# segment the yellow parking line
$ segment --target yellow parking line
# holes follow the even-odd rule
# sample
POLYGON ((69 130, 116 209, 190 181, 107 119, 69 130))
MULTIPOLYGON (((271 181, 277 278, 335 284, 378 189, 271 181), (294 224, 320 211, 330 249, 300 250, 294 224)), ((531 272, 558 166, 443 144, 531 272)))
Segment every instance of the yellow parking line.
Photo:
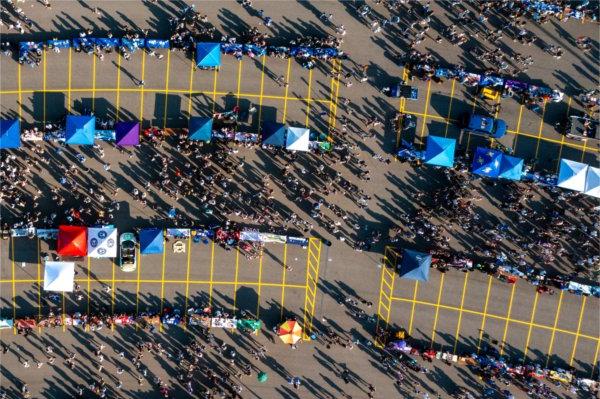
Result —
POLYGON ((46 121, 46 94, 47 78, 46 67, 47 61, 46 54, 46 50, 42 50, 43 56, 43 123, 45 127, 46 121))
POLYGON ((444 137, 447 137, 449 127, 450 123, 450 119, 452 108, 454 97, 456 79, 453 79, 452 82, 451 91, 451 95, 450 99, 449 106, 448 114, 446 118, 446 124, 445 128, 444 137))
POLYGON ((18 110, 19 120, 22 120, 22 100, 21 83, 21 65, 19 62, 17 70, 18 87, 19 91, 18 96, 19 105, 18 110))
POLYGON ((439 314, 439 307, 443 290, 444 281, 445 273, 441 274, 440 286, 438 291, 437 304, 436 308, 435 309, 435 314, 432 332, 432 336, 430 346, 432 349, 435 341, 435 333, 437 325, 437 322, 439 314))
POLYGON ((534 158, 537 160, 539 152, 539 147, 542 135, 543 129, 545 112, 547 103, 548 102, 544 101, 542 109, 542 113, 539 127, 538 131, 538 135, 536 145, 536 149, 534 158))
MULTIPOLYGON (((376 331, 378 332, 380 328, 380 322, 382 319, 381 309, 383 302, 383 290, 385 271, 386 267, 384 263, 381 267, 382 268, 381 273, 380 281, 379 296, 377 314, 377 318, 376 331)), ((387 309, 389 315, 389 306, 387 309)), ((384 255, 384 260, 385 258, 385 253, 384 255)), ((387 246, 386 249, 387 251, 387 246)))
POLYGON ((308 94, 306 100, 307 104, 306 115, 305 123, 305 127, 309 127, 310 112, 311 104, 311 91, 312 79, 313 71, 311 68, 309 72, 308 83, 308 94))
MULTIPOLYGON (((187 258, 186 279, 185 293, 183 315, 187 315, 188 304, 189 290, 189 283, 190 285, 189 278, 190 274, 191 252, 191 235, 188 239, 187 258)), ((184 323, 184 329, 187 329, 186 325, 184 323)))
POLYGON ((522 362, 525 363, 527 356, 531 334, 536 312, 539 294, 537 290, 536 291, 530 319, 530 325, 529 325, 527 337, 523 353, 523 358, 522 362))
POLYGON ((571 365, 572 367, 575 356, 578 342, 579 335, 581 330, 581 326, 585 309, 587 298, 586 296, 583 296, 583 298, 579 317, 577 329, 577 334, 575 338, 570 358, 569 365, 570 367, 571 365))
POLYGON ((479 335, 477 347, 477 354, 479 354, 480 349, 484 331, 486 320, 487 311, 492 283, 492 276, 488 276, 488 283, 486 297, 484 307, 482 320, 481 325, 479 331, 479 335))
POLYGON ((167 62, 165 84, 165 99, 164 104, 163 125, 163 129, 165 129, 167 124, 168 99, 169 97, 169 87, 170 65, 170 57, 171 51, 167 51, 167 62))
POLYGON ((118 58, 117 65, 117 87, 116 108, 116 114, 115 119, 118 123, 119 120, 120 106, 120 85, 121 77, 120 79, 121 63, 121 54, 118 50, 117 53, 118 58))
MULTIPOLYGON (((166 245, 166 240, 167 239, 163 238, 163 251, 162 262, 161 283, 160 305, 159 312, 159 314, 162 314, 163 310, 164 302, 164 289, 165 277, 166 255, 167 250, 166 245)), ((161 325, 160 331, 162 331, 162 322, 161 325)))
POLYGON ((189 86, 189 90, 188 97, 189 95, 188 110, 188 118, 191 118, 192 101, 193 83, 193 77, 194 73, 195 63, 194 59, 192 58, 190 66, 189 86))
POLYGON ((427 120, 428 116, 428 109, 430 98, 431 80, 429 80, 427 88, 426 100, 423 114, 424 113, 421 130, 419 138, 420 142, 419 145, 422 146, 423 144, 423 139, 427 120))
POLYGON ((553 345, 558 322, 560 314, 564 291, 561 291, 560 294, 556 312, 550 340, 549 346, 547 352, 548 353, 546 362, 545 367, 546 368, 548 367, 552 354, 553 345))
POLYGON ((96 86, 96 56, 94 53, 93 57, 92 76, 92 112, 96 111, 95 110, 95 106, 96 86))
MULTIPOLYGON (((144 103, 144 90, 145 90, 144 86, 141 86, 140 91, 140 107, 139 120, 143 128, 144 103)), ((141 80, 144 81, 145 79, 145 66, 146 52, 142 50, 142 63, 141 80)))
POLYGON ((511 313, 512 311, 512 307, 514 296, 514 294, 516 290, 516 283, 512 285, 511 295, 510 297, 506 319, 505 326, 501 343, 500 354, 501 357, 504 353, 504 349, 506 345, 506 338, 508 330, 508 326, 510 322, 511 313))
POLYGON ((259 257, 259 272, 258 279, 257 302, 256 317, 259 318, 260 310, 261 291, 262 285, 262 278, 263 258, 263 250, 262 248, 259 257))
MULTIPOLYGON (((335 82, 336 88, 336 93, 334 98, 330 99, 332 104, 333 104, 333 119, 331 123, 331 127, 335 128, 337 121, 337 107, 339 95, 339 90, 340 86, 339 79, 339 75, 337 75, 336 78, 335 82)), ((337 60, 338 73, 341 73, 342 68, 342 64, 341 60, 337 60)))
POLYGON ((288 62, 286 76, 286 82, 289 84, 285 87, 284 102, 284 107, 282 121, 285 125, 287 113, 287 109, 288 93, 289 88, 291 64, 291 58, 288 58, 288 62))
POLYGON ((239 60, 238 63, 238 73, 237 86, 236 105, 239 106, 240 96, 241 81, 242 75, 242 60, 239 60))
MULTIPOLYGON (((38 236, 37 241, 37 272, 38 284, 37 282, 38 290, 38 319, 41 319, 41 269, 40 248, 40 240, 38 236)), ((38 331, 41 331, 41 328, 38 327, 38 331)))
POLYGON ((63 291, 62 296, 62 329, 64 333, 66 330, 66 322, 65 324, 66 316, 66 307, 65 294, 63 291))
POLYGON ((67 113, 71 113, 71 85, 72 65, 72 52, 71 48, 69 48, 68 55, 68 82, 67 97, 68 95, 67 102, 67 113))
POLYGON ((215 243, 216 242, 212 241, 211 248, 211 252, 210 271, 209 292, 209 306, 213 305, 212 304, 212 300, 213 282, 214 261, 214 255, 215 243))
MULTIPOLYGON (((111 314, 115 314, 114 310, 115 306, 115 295, 116 285, 115 274, 117 266, 116 262, 113 260, 111 260, 112 274, 111 295, 111 314)), ((114 331, 114 324, 111 325, 111 330, 114 331)))
MULTIPOLYGON (((135 303, 136 313, 136 317, 139 316, 139 300, 140 282, 141 260, 142 259, 141 255, 141 251, 138 246, 138 257, 137 268, 136 289, 136 299, 135 303)), ((137 322, 136 324, 136 330, 138 329, 137 322)))
POLYGON ((409 324, 409 328, 408 332, 410 336, 412 333, 413 322, 416 304, 416 300, 417 296, 419 281, 415 281, 415 283, 413 295, 413 300, 411 314, 409 324))
POLYGON ((263 98, 264 84, 264 79, 265 75, 264 71, 265 67, 265 63, 266 55, 263 55, 262 58, 261 80, 260 87, 260 96, 259 101, 258 118, 257 129, 257 133, 260 134, 261 123, 262 113, 263 98))
POLYGON ((283 274, 282 278, 281 297, 281 307, 280 318, 282 321, 283 317, 284 310, 285 288, 285 283, 287 267, 287 243, 284 244, 283 263, 283 274))
POLYGON ((237 299, 237 288, 238 284, 239 262, 239 255, 240 253, 239 246, 236 246, 236 251, 235 272, 234 282, 233 303, 233 308, 232 312, 233 316, 235 316, 237 308, 236 309, 237 299))
MULTIPOLYGON (((564 131, 561 132, 561 137, 559 150, 557 160, 556 172, 558 172, 559 167, 560 165, 560 161, 565 140, 566 135, 564 131)), ((570 115, 571 105, 572 101, 572 97, 569 97, 569 98, 567 105, 567 109, 566 114, 567 122, 570 115)))
POLYGON ((453 354, 456 354, 457 344, 458 346, 458 341, 461 325, 465 296, 467 288, 467 284, 469 273, 465 273, 465 275, 462 292, 459 313, 455 335, 455 341, 453 349, 453 354))
POLYGON ((594 376, 594 372, 597 365, 599 352, 600 346, 600 339, 597 343, 595 352, 594 359, 592 363, 592 369, 590 374, 590 378, 592 378, 594 376))
POLYGON ((516 154, 516 150, 519 136, 527 136, 520 132, 520 128, 523 114, 524 104, 521 104, 519 109, 519 113, 517 121, 516 129, 514 132, 509 130, 506 132, 513 133, 516 135, 514 142, 514 146, 513 150, 516 154))
MULTIPOLYGON (((16 298, 15 275, 15 256, 14 243, 14 239, 11 234, 11 253, 12 281, 12 290, 13 294, 12 296, 13 316, 13 320, 17 319, 16 318, 16 298)), ((13 333, 16 334, 16 327, 13 327, 13 333)))
MULTIPOLYGON (((91 294, 90 296, 91 286, 91 258, 87 257, 88 262, 87 263, 87 309, 86 311, 89 318, 90 312, 90 300, 91 294)), ((90 328, 86 325, 86 330, 90 328)))
POLYGON ((331 101, 329 105, 329 111, 328 124, 329 128, 333 127, 333 107, 334 103, 333 100, 334 84, 336 76, 337 70, 337 65, 336 60, 332 60, 331 67, 331 71, 332 75, 330 83, 330 97, 331 101))
POLYGON ((216 113, 215 112, 216 101, 217 89, 217 83, 218 71, 216 68, 214 71, 213 83, 212 102, 213 102, 212 107, 212 114, 216 113))

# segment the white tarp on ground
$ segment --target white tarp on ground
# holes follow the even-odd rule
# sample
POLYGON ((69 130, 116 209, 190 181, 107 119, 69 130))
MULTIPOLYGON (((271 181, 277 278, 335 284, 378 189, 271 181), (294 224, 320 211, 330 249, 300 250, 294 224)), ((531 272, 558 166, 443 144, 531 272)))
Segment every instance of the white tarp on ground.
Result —
POLYGON ((557 186, 567 189, 583 192, 584 191, 586 182, 586 177, 589 166, 585 164, 565 159, 561 159, 559 172, 557 186))
POLYGON ((584 193, 585 194, 599 198, 600 198, 600 168, 589 167, 586 178, 584 193))
POLYGON ((45 262, 44 279, 44 290, 47 291, 68 292, 72 292, 74 287, 74 262, 45 262))
POLYGON ((118 236, 117 228, 111 227, 103 227, 101 228, 88 228, 88 250, 87 252, 89 257, 100 258, 113 258, 117 256, 118 236))
POLYGON ((287 129, 286 144, 286 149, 292 151, 309 151, 310 130, 306 128, 296 127, 290 127, 287 129))

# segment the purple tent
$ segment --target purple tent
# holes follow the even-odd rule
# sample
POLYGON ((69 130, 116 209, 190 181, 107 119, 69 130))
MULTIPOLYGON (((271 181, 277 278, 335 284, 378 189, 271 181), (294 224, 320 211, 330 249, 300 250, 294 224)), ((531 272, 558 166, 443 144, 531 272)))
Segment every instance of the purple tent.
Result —
POLYGON ((115 128, 116 144, 123 146, 134 146, 139 144, 139 135, 140 129, 139 122, 119 122, 115 124, 115 128))
POLYGON ((407 346, 407 345, 406 341, 402 340, 396 340, 398 341, 393 341, 388 344, 388 349, 393 350, 397 350, 401 351, 405 349, 407 346))

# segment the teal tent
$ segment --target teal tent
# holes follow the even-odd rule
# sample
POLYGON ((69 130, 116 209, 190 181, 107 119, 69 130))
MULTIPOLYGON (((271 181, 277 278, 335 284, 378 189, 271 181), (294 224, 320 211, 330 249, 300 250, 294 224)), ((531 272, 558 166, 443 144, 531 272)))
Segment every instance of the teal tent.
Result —
POLYGON ((212 137, 212 129, 213 119, 208 117, 192 117, 189 121, 189 127, 188 138, 189 140, 210 142, 212 137))
POLYGON ((196 45, 196 65, 200 67, 219 67, 221 64, 221 47, 220 43, 202 42, 198 42, 196 45))

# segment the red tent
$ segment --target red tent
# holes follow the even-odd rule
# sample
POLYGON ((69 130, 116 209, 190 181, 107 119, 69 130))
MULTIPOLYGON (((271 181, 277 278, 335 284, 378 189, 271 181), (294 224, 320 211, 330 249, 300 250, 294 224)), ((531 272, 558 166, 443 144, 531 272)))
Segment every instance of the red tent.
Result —
POLYGON ((62 256, 83 257, 87 255, 87 228, 82 226, 69 226, 63 225, 59 226, 58 243, 58 254, 62 256))

